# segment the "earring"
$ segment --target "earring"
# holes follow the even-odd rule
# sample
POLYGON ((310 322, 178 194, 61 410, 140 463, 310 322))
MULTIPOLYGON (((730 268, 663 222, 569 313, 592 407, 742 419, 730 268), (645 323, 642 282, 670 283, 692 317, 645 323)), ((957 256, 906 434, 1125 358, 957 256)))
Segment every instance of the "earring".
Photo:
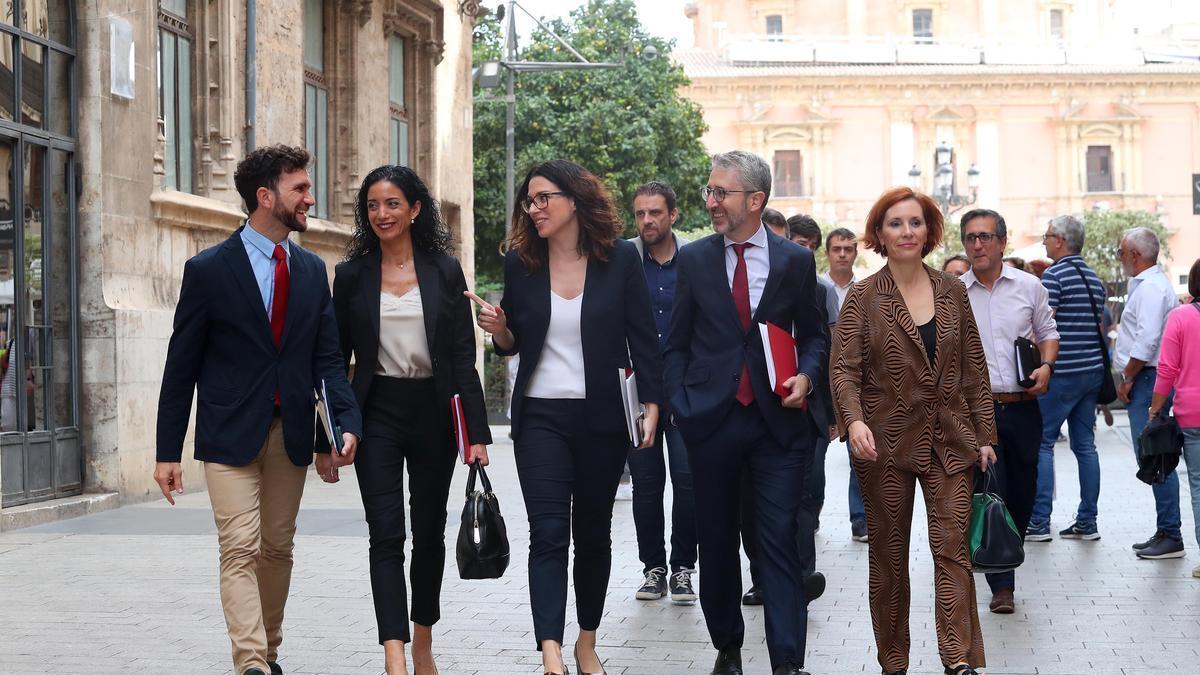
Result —
POLYGON ((410 220, 410 225, 415 225, 415 218, 410 220))

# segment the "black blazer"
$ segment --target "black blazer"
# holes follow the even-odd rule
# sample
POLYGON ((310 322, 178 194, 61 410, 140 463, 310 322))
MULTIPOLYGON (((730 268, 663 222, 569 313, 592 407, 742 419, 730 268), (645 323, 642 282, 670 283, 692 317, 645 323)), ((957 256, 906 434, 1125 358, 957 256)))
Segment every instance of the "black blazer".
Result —
POLYGON ((783 408, 781 398, 771 390, 757 324, 766 321, 786 329, 792 327, 796 336, 798 369, 818 388, 825 373, 829 347, 824 304, 818 301, 813 252, 767 231, 769 271, 764 291, 752 319, 750 331, 743 331, 731 294, 726 274, 724 236, 716 233, 680 249, 671 330, 664 359, 666 391, 674 419, 688 442, 699 441, 715 432, 734 403, 743 365, 748 365, 756 403, 776 440, 786 448, 811 446, 815 431, 810 415, 798 409, 783 408))
MULTIPOLYGON (((469 437, 472 443, 491 444, 491 438, 482 388, 476 368, 476 342, 470 300, 463 295, 466 288, 464 273, 457 259, 448 255, 414 250, 414 265, 421 296, 427 342, 431 358, 439 418, 435 422, 450 431, 450 398, 457 393, 462 399, 469 437)), ((357 363, 351 385, 359 406, 365 409, 378 361, 380 321, 381 253, 377 250, 356 259, 336 265, 333 295, 344 368, 348 371, 352 353, 357 363)), ((317 438, 317 450, 328 452, 328 444, 320 434, 317 438)))
MULTIPOLYGON (((814 391, 809 399, 808 410, 817 428, 818 435, 825 440, 829 441, 829 427, 835 424, 831 391, 828 373, 828 364, 827 360, 822 363, 821 375, 813 382, 814 391)), ((827 295, 834 291, 819 282, 814 286, 818 305, 821 309, 822 324, 822 330, 827 340, 831 340, 832 326, 837 317, 828 317, 827 295)))
POLYGON ((289 244, 290 295, 280 348, 274 343, 266 310, 238 229, 225 242, 201 252, 186 263, 160 391, 157 427, 157 461, 179 462, 191 408, 193 388, 197 393, 195 459, 233 465, 245 465, 254 460, 265 442, 273 415, 275 391, 280 391, 285 449, 294 464, 304 466, 312 462, 315 408, 315 385, 325 378, 331 405, 343 430, 361 436, 361 418, 344 373, 324 260, 293 242, 289 244))
MULTIPOLYGON (((661 403, 662 363, 642 264, 634 244, 618 239, 607 261, 588 259, 581 311, 581 329, 584 373, 591 431, 623 433, 625 422, 617 372, 620 367, 633 367, 642 403, 661 403)), ((501 306, 507 316, 507 324, 516 341, 511 350, 497 349, 497 353, 505 356, 519 353, 520 361, 512 395, 512 435, 519 440, 525 390, 541 356, 550 319, 550 275, 547 265, 533 272, 527 270, 515 251, 508 251, 505 260, 505 286, 501 306)))

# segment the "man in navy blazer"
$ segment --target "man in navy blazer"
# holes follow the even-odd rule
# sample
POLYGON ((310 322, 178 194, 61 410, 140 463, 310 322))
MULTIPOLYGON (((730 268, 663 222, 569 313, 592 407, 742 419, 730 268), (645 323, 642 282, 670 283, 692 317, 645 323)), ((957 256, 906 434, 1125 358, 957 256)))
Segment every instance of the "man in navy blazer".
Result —
POLYGON ((290 582, 295 522, 314 445, 314 390, 323 379, 344 441, 343 454, 317 454, 318 473, 332 481, 337 467, 352 462, 361 430, 360 415, 345 374, 324 260, 287 239, 290 231, 305 232, 307 211, 315 202, 306 168, 310 160, 307 150, 279 145, 254 151, 237 166, 235 184, 249 211, 248 221, 223 243, 202 251, 186 263, 159 398, 155 479, 170 504, 183 489, 181 459, 195 389, 196 395, 195 459, 202 461, 220 543, 221 595, 237 675, 282 674, 276 660, 282 637, 281 626, 290 582))
POLYGON ((815 267, 811 252, 766 230, 760 219, 772 185, 767 162, 750 153, 735 151, 714 156, 708 185, 702 190, 716 233, 680 250, 672 323, 664 361, 666 392, 674 418, 688 446, 694 482, 701 568, 700 599, 711 638, 718 652, 713 675, 740 675, 744 625, 740 607, 739 486, 743 466, 748 471, 755 499, 760 573, 765 597, 767 644, 774 675, 802 675, 805 652, 807 613, 796 541, 798 511, 818 432, 806 407, 827 361, 829 343, 817 297, 815 267), (794 333, 798 373, 783 382, 789 393, 785 398, 772 391, 758 326, 765 321, 794 333))

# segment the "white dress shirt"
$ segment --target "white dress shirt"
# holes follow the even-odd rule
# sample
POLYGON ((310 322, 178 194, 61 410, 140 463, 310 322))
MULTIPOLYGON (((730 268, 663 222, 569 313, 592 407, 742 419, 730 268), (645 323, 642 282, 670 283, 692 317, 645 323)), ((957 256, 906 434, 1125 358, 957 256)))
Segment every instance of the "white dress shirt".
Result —
POLYGON ((1037 277, 1002 263, 1001 273, 990 290, 978 280, 971 269, 959 279, 966 287, 986 357, 992 393, 1013 393, 1023 391, 1017 378, 1014 342, 1020 336, 1038 343, 1047 340, 1058 340, 1060 336, 1048 300, 1048 291, 1037 277))
POLYGON ((1141 360, 1149 367, 1157 367, 1159 358, 1160 346, 1167 316, 1179 303, 1169 279, 1157 264, 1140 273, 1130 280, 1126 303, 1121 319, 1112 362, 1118 370, 1123 370, 1131 358, 1141 360))
POLYGON ((821 275, 821 277, 828 281, 833 287, 836 293, 839 312, 847 297, 850 289, 858 281, 856 276, 852 276, 849 282, 844 286, 839 285, 831 276, 828 272, 821 275))
MULTIPOLYGON (((760 228, 745 242, 751 244, 744 251, 743 256, 746 262, 746 266, 751 314, 753 316, 764 291, 770 267, 768 248, 768 240, 766 228, 760 222, 760 228)), ((736 242, 724 236, 727 279, 732 293, 733 279, 738 257, 736 252, 732 247, 736 242)))

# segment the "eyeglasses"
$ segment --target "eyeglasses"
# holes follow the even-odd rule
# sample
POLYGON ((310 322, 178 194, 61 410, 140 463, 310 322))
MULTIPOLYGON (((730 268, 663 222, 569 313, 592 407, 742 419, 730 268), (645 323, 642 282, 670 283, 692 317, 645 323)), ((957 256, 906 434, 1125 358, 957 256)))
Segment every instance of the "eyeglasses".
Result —
POLYGON ((985 244, 990 244, 992 241, 1002 239, 998 234, 990 233, 970 233, 962 236, 962 241, 967 245, 973 245, 977 240, 985 244))
POLYGON ((716 203, 722 203, 729 193, 752 193, 757 191, 749 190, 732 190, 719 187, 713 188, 707 186, 700 188, 700 195, 706 203, 711 195, 716 203))
POLYGON ((520 205, 523 211, 528 214, 532 206, 536 206, 538 209, 543 210, 547 208, 551 196, 566 196, 566 193, 559 191, 552 192, 541 192, 535 195, 531 198, 525 198, 520 201, 520 205))
POLYGON ((1048 239, 1055 238, 1062 238, 1062 236, 1057 234, 1051 233, 1047 233, 1042 236, 1042 242, 1045 243, 1048 239))

